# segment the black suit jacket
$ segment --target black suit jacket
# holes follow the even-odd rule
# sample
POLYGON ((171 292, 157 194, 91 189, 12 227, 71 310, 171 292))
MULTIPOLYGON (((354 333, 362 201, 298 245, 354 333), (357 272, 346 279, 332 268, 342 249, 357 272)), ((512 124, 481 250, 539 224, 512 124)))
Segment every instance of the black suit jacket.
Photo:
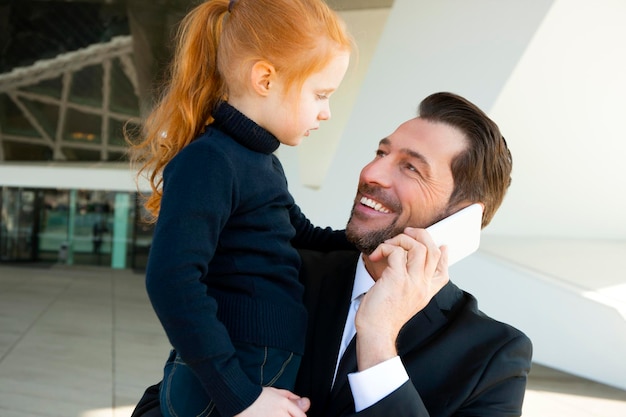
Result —
MULTIPOLYGON (((532 346, 530 340, 519 330, 490 318, 478 310, 476 299, 449 282, 423 310, 411 319, 402 329, 397 342, 398 351, 411 380, 383 399, 356 415, 364 417, 369 416, 400 417, 406 416, 457 417, 473 416, 488 417, 520 416, 527 378, 531 363, 532 346)), ((300 395, 310 397, 312 405, 307 417, 336 417, 354 414, 354 405, 349 385, 346 381, 331 398, 331 386, 340 342, 349 305, 358 253, 354 252, 317 253, 303 252, 303 264, 300 275, 305 287, 305 303, 309 313, 307 343, 295 391, 300 395)))

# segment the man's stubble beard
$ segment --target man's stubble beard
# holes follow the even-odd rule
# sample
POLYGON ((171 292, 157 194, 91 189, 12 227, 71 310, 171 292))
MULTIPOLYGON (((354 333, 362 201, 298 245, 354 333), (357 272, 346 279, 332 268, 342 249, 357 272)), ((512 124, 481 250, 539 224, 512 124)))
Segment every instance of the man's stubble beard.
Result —
POLYGON ((381 229, 361 231, 355 226, 352 225, 352 221, 354 214, 354 207, 353 209, 346 227, 346 234, 348 241, 354 244, 359 251, 367 255, 371 254, 380 244, 386 240, 396 236, 404 231, 405 226, 401 226, 397 225, 398 217, 391 223, 387 226, 381 229))
MULTIPOLYGON (((351 212, 346 228, 346 236, 349 242, 353 243, 359 251, 366 255, 370 255, 381 243, 398 235, 404 232, 406 227, 425 227, 427 226, 410 225, 406 223, 401 225, 398 224, 400 216, 399 215, 387 226, 380 229, 370 230, 361 230, 352 224, 353 217, 355 216, 354 211, 355 204, 351 212)), ((453 213, 447 205, 436 218, 428 224, 433 224, 453 213)))

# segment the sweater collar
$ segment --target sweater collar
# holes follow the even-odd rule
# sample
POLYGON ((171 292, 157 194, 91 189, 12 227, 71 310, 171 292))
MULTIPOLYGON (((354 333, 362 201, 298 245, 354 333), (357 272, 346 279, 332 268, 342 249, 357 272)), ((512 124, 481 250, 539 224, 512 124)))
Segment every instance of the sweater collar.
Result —
POLYGON ((270 154, 278 149, 280 143, 276 137, 240 112, 227 102, 220 102, 212 115, 214 119, 213 127, 220 129, 242 145, 254 151, 267 154, 270 154))

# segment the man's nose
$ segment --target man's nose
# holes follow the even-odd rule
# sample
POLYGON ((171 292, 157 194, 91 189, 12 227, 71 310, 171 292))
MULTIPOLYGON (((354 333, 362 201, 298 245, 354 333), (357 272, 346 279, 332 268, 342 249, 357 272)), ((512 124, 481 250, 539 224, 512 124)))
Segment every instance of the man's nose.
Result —
POLYGON ((384 157, 382 158, 378 158, 371 162, 362 169, 361 174, 361 181, 366 183, 377 184, 383 187, 390 187, 392 182, 391 167, 390 161, 384 157))

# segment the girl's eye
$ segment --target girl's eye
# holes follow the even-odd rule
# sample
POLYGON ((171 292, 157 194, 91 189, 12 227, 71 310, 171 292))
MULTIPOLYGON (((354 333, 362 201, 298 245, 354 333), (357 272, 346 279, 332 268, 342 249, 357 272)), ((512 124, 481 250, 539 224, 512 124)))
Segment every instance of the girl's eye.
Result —
POLYGON ((324 94, 317 94, 317 98, 320 100, 326 100, 328 99, 328 95, 324 94))

